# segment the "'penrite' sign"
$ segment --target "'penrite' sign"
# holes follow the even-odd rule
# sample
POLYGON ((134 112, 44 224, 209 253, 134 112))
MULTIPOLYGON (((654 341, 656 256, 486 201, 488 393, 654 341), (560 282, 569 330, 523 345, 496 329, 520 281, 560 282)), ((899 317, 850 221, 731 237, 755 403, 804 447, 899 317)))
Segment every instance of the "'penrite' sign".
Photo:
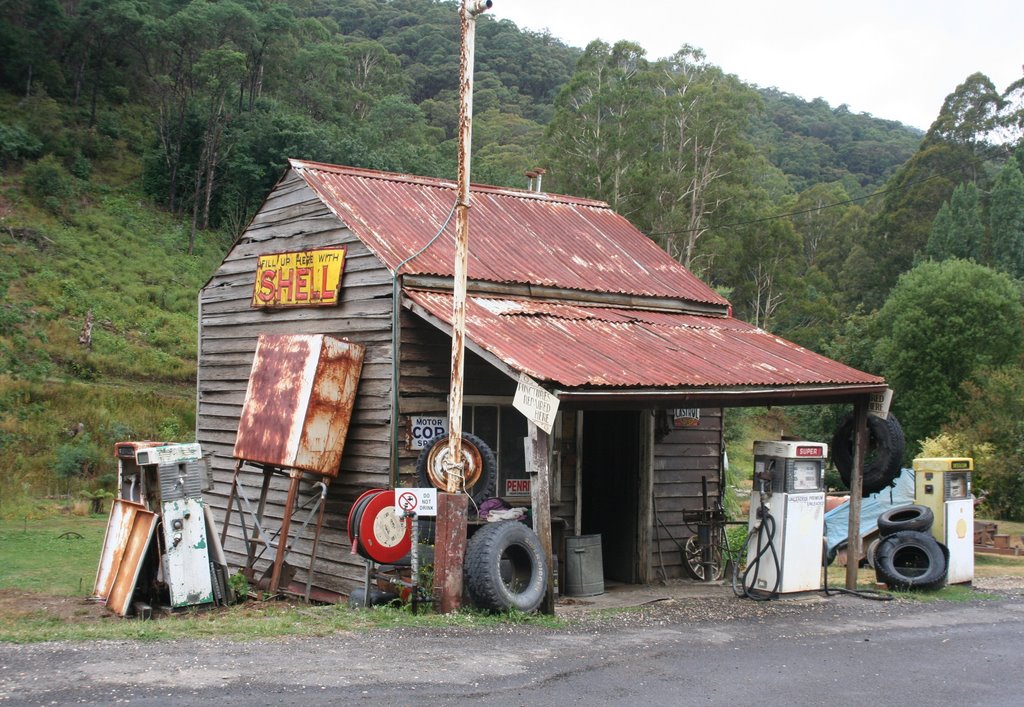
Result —
POLYGON ((259 255, 251 307, 300 307, 337 305, 341 281, 344 268, 346 249, 341 246, 307 251, 259 255))

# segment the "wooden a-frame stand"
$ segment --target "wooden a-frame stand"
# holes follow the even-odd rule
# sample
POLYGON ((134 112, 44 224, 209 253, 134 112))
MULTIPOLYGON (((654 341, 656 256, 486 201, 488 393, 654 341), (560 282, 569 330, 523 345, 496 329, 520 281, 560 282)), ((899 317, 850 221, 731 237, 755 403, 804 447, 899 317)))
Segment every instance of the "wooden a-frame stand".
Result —
POLYGON ((315 512, 317 517, 304 597, 308 603, 311 593, 313 569, 316 562, 319 542, 326 506, 326 496, 331 477, 290 467, 283 467, 237 459, 234 471, 221 534, 221 545, 225 542, 230 523, 233 507, 237 506, 247 557, 243 573, 250 581, 254 581, 254 566, 265 550, 274 550, 274 557, 270 570, 269 584, 261 588, 273 595, 283 591, 280 586, 289 584, 294 571, 285 561, 289 551, 302 534, 315 512), (286 502, 280 528, 274 533, 265 528, 264 513, 271 481, 274 475, 288 476, 289 482, 286 502), (315 486, 319 486, 322 493, 312 499, 313 506, 298 533, 289 541, 292 519, 296 513, 311 502, 299 505, 299 486, 305 474, 316 478, 315 486), (263 479, 257 505, 253 508, 239 480, 240 471, 245 463, 262 469, 263 479), (251 538, 246 523, 247 514, 252 519, 253 529, 251 538))

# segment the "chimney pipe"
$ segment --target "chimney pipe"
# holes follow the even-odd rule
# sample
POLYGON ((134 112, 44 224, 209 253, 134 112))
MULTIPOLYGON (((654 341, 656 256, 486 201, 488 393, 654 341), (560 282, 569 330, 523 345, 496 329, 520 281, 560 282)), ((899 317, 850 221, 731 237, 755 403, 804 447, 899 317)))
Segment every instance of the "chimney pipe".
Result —
POLYGON ((536 171, 529 170, 524 173, 528 179, 528 183, 527 190, 533 193, 534 189, 534 181, 537 176, 536 171))

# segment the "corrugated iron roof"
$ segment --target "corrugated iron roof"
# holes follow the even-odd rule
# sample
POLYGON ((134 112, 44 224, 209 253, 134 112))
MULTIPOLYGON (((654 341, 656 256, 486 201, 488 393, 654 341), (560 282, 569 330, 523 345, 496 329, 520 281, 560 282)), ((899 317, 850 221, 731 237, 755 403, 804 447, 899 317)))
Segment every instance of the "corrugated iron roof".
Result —
MULTIPOLYGON (((673 298, 726 307, 728 303, 602 201, 473 184, 471 194, 468 276, 471 280, 538 285, 584 291, 673 298)), ((392 271, 425 246, 444 224, 454 206, 458 185, 452 181, 293 160, 289 164, 324 202, 392 271)), ((401 268, 401 274, 453 276, 455 223, 453 218, 441 238, 401 268)))
MULTIPOLYGON (((733 387, 850 386, 884 385, 884 379, 857 370, 796 345, 736 318, 709 316, 507 298, 471 296, 467 300, 466 337, 519 372, 563 388, 615 387, 620 388, 682 388, 699 389, 733 387)), ((406 296, 433 317, 450 325, 452 309, 451 294, 405 289, 406 296)))

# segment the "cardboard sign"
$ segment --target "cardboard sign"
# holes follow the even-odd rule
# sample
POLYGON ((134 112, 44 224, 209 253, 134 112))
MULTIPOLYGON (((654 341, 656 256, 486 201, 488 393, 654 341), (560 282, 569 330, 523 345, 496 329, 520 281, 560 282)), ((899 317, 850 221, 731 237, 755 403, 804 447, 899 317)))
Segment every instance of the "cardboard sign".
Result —
POLYGON ((882 393, 871 393, 868 408, 868 413, 874 415, 883 419, 887 419, 893 395, 893 390, 888 388, 882 393))
POLYGON ((552 431, 560 400, 524 374, 520 374, 517 388, 513 402, 513 406, 531 421, 548 434, 552 431))
POLYGON ((260 255, 258 259, 253 296, 251 306, 255 308, 272 307, 300 307, 336 305, 339 299, 339 290, 345 263, 346 247, 335 247, 306 251, 260 255))

